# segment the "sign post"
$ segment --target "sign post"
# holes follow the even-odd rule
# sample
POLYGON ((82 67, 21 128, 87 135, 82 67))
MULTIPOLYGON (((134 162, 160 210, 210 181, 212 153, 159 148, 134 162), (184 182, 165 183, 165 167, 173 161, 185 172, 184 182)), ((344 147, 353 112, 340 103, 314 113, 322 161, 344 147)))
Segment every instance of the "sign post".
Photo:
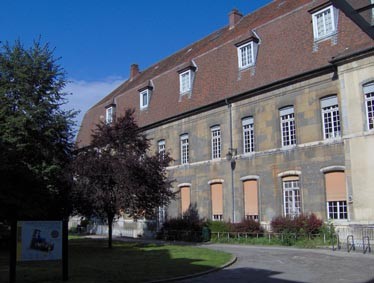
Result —
POLYGON ((62 260, 62 277, 63 281, 68 281, 68 223, 65 219, 64 221, 13 221, 11 225, 10 265, 9 274, 9 282, 14 283, 16 279, 16 261, 41 261, 62 260))

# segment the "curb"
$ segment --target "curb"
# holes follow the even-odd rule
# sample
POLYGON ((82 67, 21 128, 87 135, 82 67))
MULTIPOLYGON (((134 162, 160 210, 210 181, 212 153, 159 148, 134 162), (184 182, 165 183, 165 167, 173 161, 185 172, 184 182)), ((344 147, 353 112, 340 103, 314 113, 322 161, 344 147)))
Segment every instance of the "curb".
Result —
POLYGON ((188 275, 171 278, 164 279, 152 281, 148 281, 147 283, 152 283, 169 282, 178 281, 202 276, 210 273, 215 272, 230 266, 234 264, 237 260, 237 258, 238 257, 234 256, 228 262, 221 266, 205 271, 188 275))

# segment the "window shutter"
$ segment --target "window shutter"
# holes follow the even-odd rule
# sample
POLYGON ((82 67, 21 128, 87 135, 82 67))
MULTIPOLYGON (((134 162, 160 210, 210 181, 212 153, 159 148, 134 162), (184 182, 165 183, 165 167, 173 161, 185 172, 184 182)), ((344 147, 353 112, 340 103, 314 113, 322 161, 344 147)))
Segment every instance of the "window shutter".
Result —
POLYGON ((190 187, 181 187, 180 191, 181 197, 181 210, 182 214, 186 212, 189 209, 190 205, 190 187))
POLYGON ((343 172, 330 172, 332 173, 327 173, 326 172, 325 177, 326 197, 327 201, 339 201, 346 200, 346 192, 345 173, 343 172))
POLYGON ((218 184, 212 184, 211 187, 212 206, 212 213, 213 215, 217 214, 222 215, 223 213, 223 187, 221 183, 216 183, 218 184))
POLYGON ((255 180, 244 181, 244 195, 245 215, 258 215, 258 188, 257 181, 255 180))

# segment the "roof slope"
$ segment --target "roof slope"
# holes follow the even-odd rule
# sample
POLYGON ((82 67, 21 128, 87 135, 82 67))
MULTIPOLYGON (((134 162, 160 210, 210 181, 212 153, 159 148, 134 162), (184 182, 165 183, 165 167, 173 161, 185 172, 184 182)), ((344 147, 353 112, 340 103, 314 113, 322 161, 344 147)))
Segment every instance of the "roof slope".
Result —
POLYGON ((120 116, 126 108, 135 108, 138 123, 141 127, 165 120, 209 104, 282 80, 329 65, 329 60, 342 54, 355 52, 373 46, 372 40, 348 18, 343 13, 339 12, 338 33, 333 40, 326 40, 315 45, 313 40, 312 17, 308 11, 327 1, 309 0, 277 0, 242 18, 236 26, 231 29, 227 26, 192 44, 148 68, 132 79, 125 82, 93 107, 85 115, 77 139, 79 146, 84 146, 90 143, 91 130, 105 115, 105 106, 113 102, 117 104, 117 112, 120 116), (256 67, 241 71, 238 70, 237 48, 235 44, 247 39, 253 35, 257 35, 259 41, 256 67), (179 70, 188 65, 192 62, 197 66, 192 93, 190 97, 179 97, 179 70), (149 107, 145 110, 139 110, 139 89, 149 84, 150 80, 153 86, 153 90, 149 107))

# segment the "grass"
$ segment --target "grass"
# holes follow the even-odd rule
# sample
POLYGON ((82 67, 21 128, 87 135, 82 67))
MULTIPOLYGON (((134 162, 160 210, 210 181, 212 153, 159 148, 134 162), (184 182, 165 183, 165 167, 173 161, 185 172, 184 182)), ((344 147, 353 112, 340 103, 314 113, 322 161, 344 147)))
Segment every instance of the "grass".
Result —
MULTIPOLYGON (((69 282, 74 283, 88 282, 92 283, 119 282, 144 282, 163 279, 206 271, 213 268, 218 267, 229 261, 231 257, 230 254, 197 247, 188 246, 147 244, 115 242, 112 249, 108 249, 106 241, 82 239, 69 240, 69 282)), ((61 282, 61 262, 25 262, 21 263, 17 263, 17 282, 36 282, 40 283, 55 282, 61 282)), ((8 282, 8 260, 6 252, 0 252, 0 282, 8 282)))

